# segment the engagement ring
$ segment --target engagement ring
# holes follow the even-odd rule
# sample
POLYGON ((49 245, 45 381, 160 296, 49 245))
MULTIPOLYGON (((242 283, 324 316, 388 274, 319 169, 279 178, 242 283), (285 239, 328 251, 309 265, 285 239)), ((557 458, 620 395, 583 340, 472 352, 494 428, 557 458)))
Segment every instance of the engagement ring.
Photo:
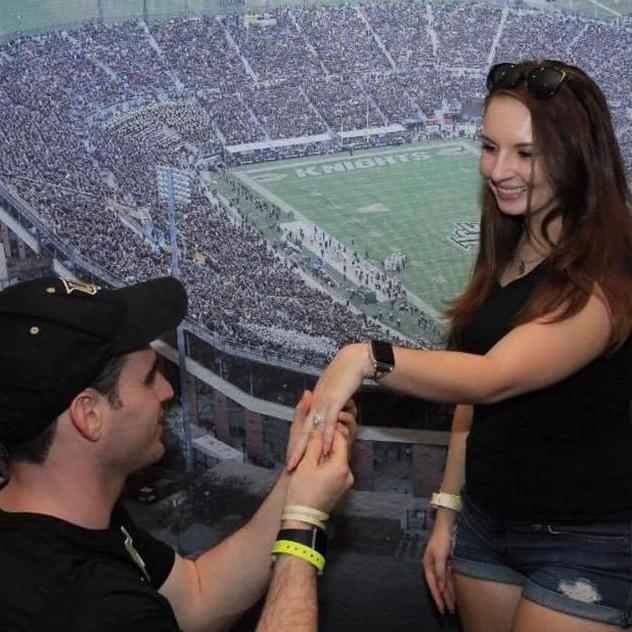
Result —
POLYGON ((322 425, 324 421, 324 417, 321 415, 314 415, 312 422, 313 427, 317 428, 321 426, 322 425))

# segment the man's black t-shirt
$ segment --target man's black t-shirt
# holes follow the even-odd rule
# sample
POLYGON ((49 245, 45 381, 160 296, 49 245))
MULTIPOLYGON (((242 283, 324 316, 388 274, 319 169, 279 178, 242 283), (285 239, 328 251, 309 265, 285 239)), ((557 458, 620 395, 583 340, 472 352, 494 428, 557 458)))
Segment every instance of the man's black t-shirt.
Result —
POLYGON ((0 632, 178 632, 179 628, 169 602, 156 591, 164 582, 173 567, 175 554, 172 549, 136 527, 125 510, 117 505, 109 529, 97 530, 85 529, 53 517, 37 514, 0 512, 0 632), (137 553, 146 567, 134 559, 137 553))

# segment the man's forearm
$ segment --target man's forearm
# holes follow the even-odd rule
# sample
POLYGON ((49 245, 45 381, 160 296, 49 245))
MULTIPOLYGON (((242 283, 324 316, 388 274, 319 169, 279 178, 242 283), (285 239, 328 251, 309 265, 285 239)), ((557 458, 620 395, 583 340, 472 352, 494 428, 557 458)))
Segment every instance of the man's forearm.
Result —
MULTIPOLYGON (((335 432, 329 459, 321 461, 323 442, 322 432, 313 429, 304 457, 297 469, 290 475, 284 471, 268 496, 252 519, 236 533, 203 554, 194 562, 177 555, 173 569, 160 591, 171 603, 181 629, 186 632, 196 632, 227 629, 234 621, 260 598, 268 586, 272 571, 271 551, 281 525, 280 517, 285 504, 311 507, 329 514, 354 481, 348 464, 350 430, 345 427, 335 432)), ((266 621, 276 621, 277 610, 287 604, 279 604, 279 597, 288 587, 291 600, 294 604, 296 594, 309 599, 315 598, 315 579, 308 574, 317 572, 306 562, 300 559, 281 562, 278 572, 284 571, 275 583, 275 596, 270 607, 275 617, 267 616, 266 621), (288 581, 288 573, 290 578, 296 578, 297 586, 288 581)), ((301 620, 314 628, 316 624, 316 604, 296 603, 297 613, 307 607, 312 610, 308 617, 303 613, 301 620)), ((310 398, 303 397, 296 410, 293 428, 304 422, 310 398)), ((285 520, 282 527, 289 529, 309 529, 309 525, 285 520)))
POLYGON ((276 563, 270 588, 263 613, 256 632, 315 632, 317 628, 318 614, 316 569, 310 564, 303 560, 286 555, 280 555, 276 563))
POLYGON ((253 518, 241 529, 198 557, 195 562, 177 556, 174 569, 161 589, 161 593, 169 599, 181 628, 187 631, 227 629, 240 616, 261 598, 268 586, 272 570, 271 550, 280 526, 280 517, 287 489, 289 475, 283 472, 253 518))
POLYGON ((203 591, 206 584, 213 587, 213 594, 219 590, 223 593, 223 587, 230 587, 228 594, 222 594, 218 603, 214 594, 211 602, 216 609, 220 602, 225 609, 241 612, 252 605, 263 595, 269 584, 271 569, 271 549, 279 530, 281 514, 288 482, 288 475, 283 472, 270 493, 251 520, 234 534, 218 545, 198 558, 197 564, 203 591))

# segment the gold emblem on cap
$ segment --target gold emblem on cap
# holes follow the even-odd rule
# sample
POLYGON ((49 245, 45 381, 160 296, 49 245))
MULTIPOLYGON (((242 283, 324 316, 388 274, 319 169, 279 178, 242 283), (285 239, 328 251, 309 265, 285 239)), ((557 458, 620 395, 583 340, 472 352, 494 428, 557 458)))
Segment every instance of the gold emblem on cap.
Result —
POLYGON ((68 295, 75 291, 83 293, 90 295, 95 295, 102 289, 97 285, 79 281, 75 281, 66 279, 59 277, 63 284, 65 288, 68 295))
POLYGON ((48 287, 46 290, 47 293, 50 294, 54 294, 56 292, 56 288, 52 287, 48 287))
POLYGON ((37 326, 32 326, 31 328, 30 326, 29 333, 32 335, 38 335, 40 332, 40 328, 37 326))

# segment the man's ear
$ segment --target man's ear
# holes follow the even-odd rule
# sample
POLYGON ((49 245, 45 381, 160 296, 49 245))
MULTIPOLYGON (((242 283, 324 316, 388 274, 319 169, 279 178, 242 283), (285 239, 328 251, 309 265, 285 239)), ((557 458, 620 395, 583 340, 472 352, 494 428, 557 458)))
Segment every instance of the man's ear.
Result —
POLYGON ((103 414, 105 410, 106 398, 90 387, 80 392, 72 401, 68 410, 71 421, 79 433, 86 439, 94 442, 99 440, 102 434, 103 428, 103 414))

